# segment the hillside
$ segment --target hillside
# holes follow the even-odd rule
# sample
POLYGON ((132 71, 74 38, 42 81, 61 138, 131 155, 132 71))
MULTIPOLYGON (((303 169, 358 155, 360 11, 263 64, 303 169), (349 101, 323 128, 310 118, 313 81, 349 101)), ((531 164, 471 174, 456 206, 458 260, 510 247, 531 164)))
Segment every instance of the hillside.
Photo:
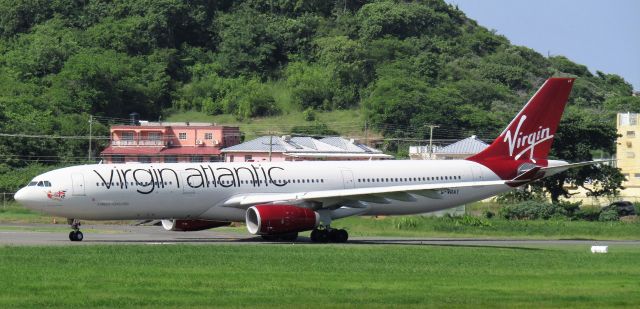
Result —
MULTIPOLYGON (((458 138, 473 134, 486 138, 494 137, 537 86, 549 76, 578 76, 571 99, 567 119, 578 125, 595 123, 603 127, 611 140, 597 147, 609 152, 613 146, 613 115, 618 111, 640 111, 640 98, 631 96, 632 87, 619 76, 600 72, 594 75, 586 67, 561 56, 547 58, 526 47, 511 45, 507 39, 488 30, 465 16, 463 12, 441 0, 405 1, 317 1, 313 0, 181 1, 177 0, 137 1, 130 0, 96 1, 0 0, 0 100, 0 134, 87 136, 89 114, 94 116, 93 135, 107 136, 109 123, 122 122, 130 112, 140 112, 145 119, 173 119, 196 114, 206 119, 240 123, 254 134, 289 131, 292 126, 283 124, 313 118, 311 131, 322 134, 326 129, 352 135, 362 134, 365 120, 371 134, 391 138, 428 138, 427 124, 440 124, 434 138, 458 138)), ((48 165, 83 162, 87 156, 88 138, 61 139, 0 136, 0 184, 0 191, 11 191, 38 170, 46 169, 48 165), (17 167, 26 169, 18 178, 6 176, 17 167)), ((396 141, 389 141, 383 146, 389 151, 399 151, 396 141)))

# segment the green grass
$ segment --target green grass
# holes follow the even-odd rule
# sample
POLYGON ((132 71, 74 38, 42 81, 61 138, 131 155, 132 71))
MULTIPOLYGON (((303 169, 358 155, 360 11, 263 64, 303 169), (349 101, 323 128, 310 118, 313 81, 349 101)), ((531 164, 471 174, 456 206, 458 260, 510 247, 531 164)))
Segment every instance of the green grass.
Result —
POLYGON ((40 213, 29 210, 14 202, 8 202, 0 207, 0 222, 11 223, 52 223, 53 217, 44 216, 40 213))
MULTIPOLYGON (((233 115, 225 114, 212 116, 204 113, 193 111, 188 111, 184 112, 178 112, 168 116, 166 121, 175 122, 182 122, 186 121, 195 122, 211 122, 223 125, 237 125, 245 135, 245 140, 250 140, 260 136, 271 134, 278 135, 288 134, 294 126, 303 126, 312 125, 313 122, 306 121, 303 117, 302 112, 295 111, 276 116, 255 118, 245 121, 239 121, 233 115)), ((329 128, 338 132, 343 136, 356 137, 361 137, 365 136, 364 129, 364 114, 359 110, 337 110, 326 112, 317 112, 317 120, 328 125, 329 128)), ((370 137, 374 138, 374 133, 369 132, 370 137)))
MULTIPOLYGON (((27 209, 17 203, 12 201, 5 204, 5 206, 0 206, 0 223, 46 224, 51 224, 55 223, 67 226, 67 218, 56 217, 45 214, 27 209)), ((136 221, 121 220, 115 221, 94 221, 82 220, 83 224, 131 224, 136 221)), ((37 231, 37 228, 33 229, 37 231)))
POLYGON ((450 218, 441 218, 414 216, 398 217, 373 218, 369 217, 352 217, 335 221, 333 225, 337 227, 347 228, 351 236, 399 236, 422 237, 470 237, 493 238, 543 239, 640 239, 640 222, 597 222, 554 220, 534 220, 512 221, 500 219, 487 219, 474 217, 450 218))
POLYGON ((118 307, 176 308, 235 307, 290 307, 428 307, 439 308, 447 306, 472 308, 481 307, 529 307, 533 308, 554 307, 636 307, 640 302, 640 263, 640 248, 631 246, 612 246, 608 254, 592 255, 586 246, 527 248, 365 245, 219 245, 214 246, 165 245, 161 246, 76 246, 54 247, 0 247, 0 308, 37 308, 46 307, 69 308, 118 307))

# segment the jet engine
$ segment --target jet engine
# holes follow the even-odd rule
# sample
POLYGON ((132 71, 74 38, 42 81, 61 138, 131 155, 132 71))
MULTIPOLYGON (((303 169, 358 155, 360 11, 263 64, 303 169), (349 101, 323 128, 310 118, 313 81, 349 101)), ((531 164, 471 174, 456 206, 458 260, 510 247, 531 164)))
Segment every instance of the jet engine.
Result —
POLYGON ((164 229, 170 231, 198 231, 213 228, 230 225, 232 222, 213 221, 203 220, 186 220, 172 219, 170 220, 161 220, 164 229))
POLYGON ((295 233, 313 229, 318 226, 320 219, 319 214, 311 209, 289 205, 270 205, 258 205, 250 207, 246 213, 246 225, 249 232, 255 235, 273 235, 289 233, 295 233))

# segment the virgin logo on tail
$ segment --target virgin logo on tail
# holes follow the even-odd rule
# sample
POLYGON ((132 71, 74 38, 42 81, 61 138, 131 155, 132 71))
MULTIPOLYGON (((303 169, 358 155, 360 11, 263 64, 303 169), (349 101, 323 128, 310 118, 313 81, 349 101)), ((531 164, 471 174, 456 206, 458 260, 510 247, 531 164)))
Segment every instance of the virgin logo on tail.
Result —
POLYGON ((538 131, 532 133, 526 134, 520 131, 520 129, 527 118, 526 114, 522 116, 519 120, 518 124, 514 133, 512 133, 510 129, 506 131, 503 141, 508 143, 509 152, 509 156, 514 158, 516 160, 520 159, 526 152, 530 153, 529 159, 535 163, 533 156, 534 154, 535 146, 553 138, 555 136, 550 133, 550 127, 543 128, 542 126, 538 126, 538 131), (513 154, 517 151, 517 154, 513 154))

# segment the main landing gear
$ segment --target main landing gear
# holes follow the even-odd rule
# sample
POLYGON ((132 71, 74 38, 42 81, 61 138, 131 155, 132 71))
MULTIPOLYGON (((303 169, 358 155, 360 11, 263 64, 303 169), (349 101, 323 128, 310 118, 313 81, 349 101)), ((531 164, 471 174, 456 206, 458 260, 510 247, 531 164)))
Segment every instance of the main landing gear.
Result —
POLYGON ((348 239, 348 232, 343 229, 335 229, 328 227, 321 227, 313 230, 310 236, 312 242, 317 243, 325 243, 329 242, 336 243, 345 243, 348 239))
POLYGON ((79 229, 79 228, 81 224, 79 220, 75 219, 67 219, 69 224, 73 230, 69 233, 69 239, 72 241, 82 241, 83 239, 83 234, 79 229))

